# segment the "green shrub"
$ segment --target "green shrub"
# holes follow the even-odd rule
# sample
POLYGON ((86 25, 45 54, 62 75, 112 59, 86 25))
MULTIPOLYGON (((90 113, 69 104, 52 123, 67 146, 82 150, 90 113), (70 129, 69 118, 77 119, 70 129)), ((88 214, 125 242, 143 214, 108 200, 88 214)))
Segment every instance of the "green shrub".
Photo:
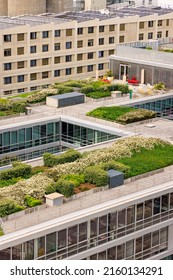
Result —
POLYGON ((21 180, 23 179, 20 177, 17 178, 13 178, 8 180, 0 180, 0 188, 6 187, 12 185, 13 185, 20 181, 21 180))
POLYGON ((64 86, 72 87, 76 87, 79 88, 83 87, 84 83, 84 81, 74 80, 70 80, 66 82, 65 81, 64 86))
POLYGON ((26 195, 24 198, 24 202, 27 207, 34 207, 42 204, 41 200, 37 199, 34 198, 29 195, 26 195))
POLYGON ((25 209, 25 207, 18 205, 12 200, 6 200, 8 199, 0 201, 0 217, 2 217, 12 214, 16 212, 18 212, 25 209))
POLYGON ((71 149, 68 150, 64 153, 60 155, 55 155, 47 153, 46 153, 43 155, 44 165, 50 167, 60 164, 62 164, 68 162, 72 162, 81 157, 81 155, 78 151, 71 149))
POLYGON ((67 180, 59 179, 55 184, 55 188, 56 192, 57 192, 65 196, 65 197, 69 197, 73 195, 74 193, 74 187, 75 187, 73 183, 72 182, 67 180))
POLYGON ((112 160, 113 161, 110 161, 106 163, 101 164, 101 167, 106 171, 110 170, 111 169, 117 170, 122 172, 126 175, 124 176, 128 176, 128 175, 130 171, 130 167, 121 163, 117 162, 112 160))
POLYGON ((56 87, 57 91, 57 94, 62 94, 66 93, 73 92, 73 87, 61 85, 57 85, 56 87))
POLYGON ((49 185, 48 185, 45 190, 45 193, 46 195, 56 192, 56 187, 54 183, 49 185))
POLYGON ((21 164, 11 168, 4 170, 0 171, 0 180, 9 180, 9 179, 21 177, 24 178, 31 174, 31 166, 26 164, 21 163, 21 164))
POLYGON ((112 107, 101 107, 94 109, 94 110, 87 113, 87 116, 90 116, 99 118, 112 121, 116 121, 117 118, 126 113, 131 111, 135 111, 136 109, 128 107, 118 106, 114 106, 112 107))
POLYGON ((122 123, 122 124, 126 124, 135 122, 144 120, 148 119, 153 118, 156 116, 156 113, 152 111, 143 109, 137 109, 137 110, 129 112, 117 118, 116 121, 122 123))
POLYGON ((68 175, 63 175, 61 178, 65 180, 69 181, 74 184, 74 188, 75 187, 81 186, 79 185, 85 183, 84 175, 82 174, 66 174, 68 175))
POLYGON ((91 167, 87 167, 84 171, 84 177, 86 182, 92 183, 96 185, 97 187, 104 186, 108 184, 108 173, 104 170, 98 166, 89 166, 91 167))
POLYGON ((108 97, 112 95, 108 92, 95 91, 97 92, 92 92, 87 94, 87 97, 94 98, 92 99, 97 99, 105 97, 108 97))
POLYGON ((160 82, 156 84, 154 84, 154 89, 157 90, 165 90, 165 84, 161 82, 160 82))
POLYGON ((94 87, 91 85, 86 85, 82 87, 81 90, 82 93, 86 94, 90 93, 94 91, 94 87))
POLYGON ((26 112, 26 108, 27 104, 25 101, 12 102, 11 100, 12 109, 14 113, 25 113, 26 112))

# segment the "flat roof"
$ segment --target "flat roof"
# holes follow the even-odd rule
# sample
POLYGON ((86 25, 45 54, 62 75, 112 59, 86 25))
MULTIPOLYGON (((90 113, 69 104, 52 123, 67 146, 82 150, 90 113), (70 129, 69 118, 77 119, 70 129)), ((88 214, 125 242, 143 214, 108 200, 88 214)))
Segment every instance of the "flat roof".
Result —
POLYGON ((58 95, 49 96, 46 98, 50 98, 58 100, 70 98, 82 96, 86 96, 84 94, 77 92, 73 92, 69 93, 66 93, 58 95))

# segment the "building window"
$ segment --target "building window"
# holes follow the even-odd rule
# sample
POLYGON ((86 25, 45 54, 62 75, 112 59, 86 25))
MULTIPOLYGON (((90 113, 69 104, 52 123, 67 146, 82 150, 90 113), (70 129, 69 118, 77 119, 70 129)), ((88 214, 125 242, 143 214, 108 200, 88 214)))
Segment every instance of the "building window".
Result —
POLYGON ((56 57, 54 57, 54 64, 56 64, 60 63, 60 56, 56 57))
POLYGON ((24 75, 18 75, 17 78, 17 82, 24 82, 24 75))
POLYGON ((77 61, 79 61, 83 60, 83 54, 77 54, 77 61))
POLYGON ((37 87, 35 86, 31 87, 30 86, 30 91, 36 91, 37 89, 37 87))
POLYGON ((54 73, 54 77, 56 77, 60 76, 60 70, 55 70, 54 73))
POLYGON ((54 45, 54 49, 55 51, 60 50, 60 43, 55 43, 54 45))
POLYGON ((88 34, 94 33, 94 27, 88 27, 88 34))
POLYGON ((144 22, 140 22, 139 25, 139 29, 144 29, 144 22))
POLYGON ((71 62, 72 60, 72 55, 67 55, 65 58, 66 63, 67 62, 71 62))
POLYGON ((98 54, 99 59, 100 58, 104 57, 104 51, 99 51, 98 54))
POLYGON ((162 38, 162 31, 158 31, 157 34, 157 38, 162 38))
POLYGON ((49 31, 43 31, 42 34, 42 38, 49 38, 49 31))
POLYGON ((168 37, 169 31, 167 29, 166 33, 166 37, 168 37))
POLYGON ((61 30, 55 30, 54 35, 56 37, 60 37, 61 35, 61 30))
POLYGON ((24 53, 24 47, 21 47, 17 48, 17 55, 23 55, 24 53))
POLYGON ((65 68, 65 75, 71 75, 72 69, 71 68, 67 68, 66 70, 65 68))
POLYGON ((4 35, 4 42, 11 42, 11 35, 9 33, 8 35, 4 35))
POLYGON ((114 44, 114 37, 109 37, 109 44, 114 44))
POLYGON ((31 81, 36 80, 37 80, 37 73, 33 73, 31 74, 30 75, 30 79, 31 81))
POLYGON ((77 41, 77 48, 79 48, 83 47, 83 41, 81 40, 79 41, 77 41))
POLYGON ((72 36, 73 35, 72 32, 73 34, 72 29, 66 29, 66 36, 72 36))
POLYGON ((80 35, 84 34, 83 33, 83 28, 78 28, 77 30, 77 34, 80 35))
POLYGON ((93 39, 89 39, 88 42, 88 47, 90 47, 94 45, 94 40, 93 39))
POLYGON ((10 56, 11 56, 11 49, 5 49, 4 51, 4 55, 5 57, 10 56))
POLYGON ((35 32, 31 32, 30 35, 30 39, 32 40, 37 39, 37 33, 35 32))
POLYGON ((43 58, 42 61, 42 66, 48 65, 49 63, 49 59, 47 58, 43 58))
POLYGON ((109 55, 113 55, 115 51, 114 49, 110 50, 109 51, 109 55))
POLYGON ((42 52, 48 52, 49 50, 49 45, 47 44, 43 45, 42 46, 42 52))
POLYGON ((42 72, 42 79, 48 78, 49 76, 49 72, 47 70, 46 72, 42 72))
POLYGON ((115 25, 109 25, 109 31, 115 31, 115 25))
POLYGON ((19 33, 21 34, 17 34, 17 41, 24 41, 24 33, 19 33))
POLYGON ((66 49, 71 49, 72 47, 72 42, 66 42, 66 49))
POLYGON ((12 82, 12 77, 5 77, 4 80, 4 84, 11 84, 12 82))
POLYGON ((87 72, 92 72, 94 68, 93 65, 88 65, 87 68, 87 72))
POLYGON ((162 26, 162 20, 158 20, 158 26, 162 26))
POLYGON ((20 69, 25 67, 25 65, 24 61, 20 61, 18 62, 17 63, 17 69, 20 69))
POLYGON ((11 70, 12 63, 4 63, 4 70, 6 71, 7 70, 11 70))
POLYGON ((37 48, 35 47, 37 46, 31 46, 30 49, 30 53, 36 53, 37 48))
POLYGON ((149 21, 148 23, 148 27, 153 27, 154 25, 154 21, 149 21))
POLYGON ((153 39, 153 32, 149 32, 151 33, 148 33, 148 39, 153 39))
POLYGON ((139 40, 144 40, 144 34, 142 33, 140 34, 139 35, 139 40))
POLYGON ((104 38, 99 38, 99 45, 104 45, 104 38))
POLYGON ((100 33, 104 32, 105 26, 99 26, 99 31, 100 33))
POLYGON ((89 59, 93 59, 94 55, 93 51, 92 53, 91 51, 89 54, 88 52, 87 58, 89 59))
POLYGON ((119 39, 119 43, 124 43, 125 39, 125 36, 120 36, 119 39))
POLYGON ((169 19, 167 19, 166 22, 166 26, 169 26, 169 19))
POLYGON ((79 74, 83 72, 83 67, 81 66, 79 67, 77 67, 77 74, 79 74))
POLYGON ((120 24, 120 31, 125 31, 125 24, 120 24))
POLYGON ((37 60, 31 60, 30 63, 30 67, 33 67, 37 66, 37 60))
POLYGON ((105 64, 101 63, 99 64, 98 65, 98 70, 103 70, 104 69, 104 65, 105 64))

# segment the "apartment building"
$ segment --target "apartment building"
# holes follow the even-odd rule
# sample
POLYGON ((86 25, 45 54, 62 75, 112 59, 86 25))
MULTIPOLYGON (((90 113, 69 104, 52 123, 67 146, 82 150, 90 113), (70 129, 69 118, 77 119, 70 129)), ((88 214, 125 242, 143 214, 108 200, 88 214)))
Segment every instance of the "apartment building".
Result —
POLYGON ((71 12, 63 14, 50 14, 34 16, 22 16, 14 18, 0 18, 0 42, 1 46, 0 51, 1 62, 0 67, 1 74, 0 83, 1 94, 7 94, 18 93, 37 90, 44 86, 49 85, 57 81, 66 81, 64 80, 103 76, 108 69, 109 56, 115 53, 116 45, 120 43, 137 41, 138 39, 145 40, 156 39, 159 31, 162 38, 173 37, 173 10, 169 9, 162 9, 158 10, 146 8, 144 10, 140 8, 132 9, 128 8, 124 8, 109 14, 104 14, 98 11, 85 11, 78 13, 71 12))

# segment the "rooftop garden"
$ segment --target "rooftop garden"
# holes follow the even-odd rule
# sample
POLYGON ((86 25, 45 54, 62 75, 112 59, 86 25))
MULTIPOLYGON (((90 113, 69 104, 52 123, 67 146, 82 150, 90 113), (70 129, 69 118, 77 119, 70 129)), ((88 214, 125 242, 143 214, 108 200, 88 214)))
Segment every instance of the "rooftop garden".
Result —
POLYGON ((153 118, 156 116, 156 113, 152 111, 143 109, 139 109, 121 106, 114 106, 112 107, 100 107, 93 110, 87 113, 87 116, 89 116, 102 119, 109 121, 117 122, 123 124, 134 123, 132 122, 140 121, 148 119, 153 118))
POLYGON ((45 153, 44 158, 44 167, 39 167, 31 168, 31 166, 22 163, 14 162, 12 168, 0 172, 0 180, 7 181, 17 179, 18 181, 10 185, 6 184, 0 188, 0 217, 2 217, 18 211, 44 203, 44 198, 45 194, 49 194, 54 192, 58 192, 62 194, 66 197, 70 196, 81 191, 85 191, 91 188, 96 187, 104 186, 108 184, 108 175, 107 171, 110 169, 115 169, 124 172, 126 178, 134 176, 171 165, 173 164, 173 145, 159 139, 136 136, 117 140, 111 147, 84 153, 82 154, 74 150, 69 150, 58 156, 45 153), (149 157, 151 161, 147 161, 149 157))

